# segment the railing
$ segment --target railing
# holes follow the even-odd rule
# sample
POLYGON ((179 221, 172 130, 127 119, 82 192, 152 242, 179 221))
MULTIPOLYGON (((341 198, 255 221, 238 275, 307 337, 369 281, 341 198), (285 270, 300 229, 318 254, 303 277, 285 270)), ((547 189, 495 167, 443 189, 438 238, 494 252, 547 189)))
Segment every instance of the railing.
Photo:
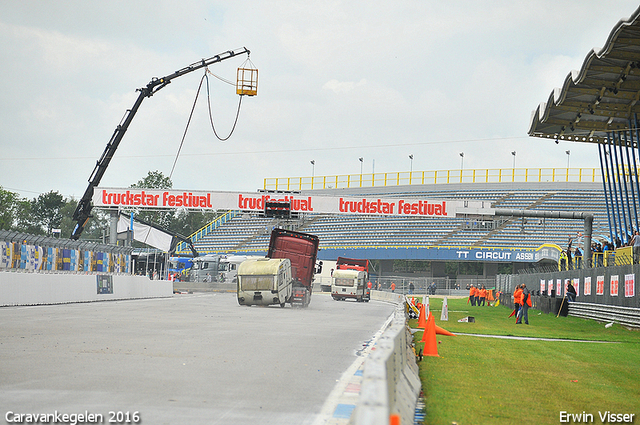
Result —
MULTIPOLYGON (((189 236, 193 244, 194 243, 210 233, 230 220, 239 213, 236 211, 228 211, 228 212, 220 216, 213 221, 208 224, 189 236)), ((175 253, 179 254, 191 254, 186 242, 180 242, 176 247, 175 253)))
POLYGON ((627 327, 640 328, 640 309, 617 306, 576 302, 569 302, 568 306, 569 315, 582 318, 591 319, 601 322, 615 322, 627 327))
MULTIPOLYGON (((592 252, 592 262, 591 267, 603 267, 627 265, 634 264, 633 251, 633 247, 622 247, 615 250, 609 250, 601 252, 592 252)), ((564 264, 560 259, 557 269, 558 271, 577 270, 590 267, 583 259, 583 256, 574 256, 572 264, 570 266, 565 260, 564 264)), ((556 271, 554 267, 549 270, 543 270, 536 268, 524 271, 526 273, 532 273, 552 271, 556 271)))
POLYGON ((293 191, 302 190, 397 186, 406 185, 477 183, 542 182, 601 182, 601 170, 596 168, 512 168, 508 169, 474 169, 423 171, 343 175, 327 176, 264 178, 264 190, 284 190, 293 191))

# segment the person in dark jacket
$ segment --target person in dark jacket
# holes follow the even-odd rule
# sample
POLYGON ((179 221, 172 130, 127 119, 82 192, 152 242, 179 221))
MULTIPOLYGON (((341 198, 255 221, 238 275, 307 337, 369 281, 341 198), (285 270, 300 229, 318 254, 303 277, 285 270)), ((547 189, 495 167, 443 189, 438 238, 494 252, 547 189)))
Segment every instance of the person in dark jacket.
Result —
POLYGON ((576 291, 574 287, 570 282, 567 287, 567 298, 569 302, 574 302, 576 298, 576 291))

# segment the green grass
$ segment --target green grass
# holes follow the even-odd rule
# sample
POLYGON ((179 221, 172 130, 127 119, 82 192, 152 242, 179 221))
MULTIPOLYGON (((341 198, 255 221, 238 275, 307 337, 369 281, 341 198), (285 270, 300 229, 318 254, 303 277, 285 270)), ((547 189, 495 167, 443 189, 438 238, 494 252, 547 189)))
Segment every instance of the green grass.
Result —
MULTIPOLYGON (((419 365, 426 410, 426 424, 549 424, 558 424, 561 411, 577 414, 584 412, 593 414, 594 423, 601 423, 597 412, 630 413, 636 414, 634 423, 640 423, 640 332, 628 330, 618 325, 606 329, 603 324, 590 320, 542 314, 535 310, 529 310, 529 325, 515 325, 515 318, 507 318, 512 311, 504 307, 471 307, 466 304, 466 299, 449 299, 449 321, 439 321, 442 299, 431 298, 431 308, 438 326, 455 333, 466 333, 616 342, 609 343, 495 339, 462 335, 454 337, 437 335, 439 357, 424 357, 419 365), (458 323, 458 318, 474 316, 476 323, 458 323)), ((416 350, 421 347, 422 332, 415 332, 416 350)), ((417 328, 417 320, 410 320, 410 327, 417 328)))

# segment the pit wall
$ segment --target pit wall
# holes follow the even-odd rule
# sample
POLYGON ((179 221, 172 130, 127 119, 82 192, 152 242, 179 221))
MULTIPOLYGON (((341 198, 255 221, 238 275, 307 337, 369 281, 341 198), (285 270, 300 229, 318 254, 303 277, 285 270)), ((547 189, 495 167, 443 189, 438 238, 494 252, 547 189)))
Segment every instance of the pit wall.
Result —
POLYGON ((371 291, 371 299, 396 303, 396 309, 388 327, 378 339, 375 348, 364 362, 363 377, 360 393, 359 400, 349 422, 352 425, 388 425, 391 413, 400 416, 402 424, 414 424, 415 409, 421 389, 421 383, 419 377, 419 371, 412 345, 412 336, 408 327, 403 295, 379 291, 371 291))
POLYGON ((9 271, 0 271, 0 306, 39 305, 126 299, 167 297, 173 294, 172 282, 160 280, 150 280, 146 277, 126 274, 80 274, 58 273, 36 273, 9 271))
POLYGON ((570 281, 579 293, 575 300, 579 302, 640 309, 640 265, 623 265, 618 266, 591 268, 545 273, 509 275, 499 275, 496 280, 496 289, 507 295, 513 294, 516 285, 524 283, 530 291, 540 292, 543 297, 552 295, 548 293, 550 283, 552 284, 553 294, 556 298, 562 298, 566 293, 566 287, 570 281))

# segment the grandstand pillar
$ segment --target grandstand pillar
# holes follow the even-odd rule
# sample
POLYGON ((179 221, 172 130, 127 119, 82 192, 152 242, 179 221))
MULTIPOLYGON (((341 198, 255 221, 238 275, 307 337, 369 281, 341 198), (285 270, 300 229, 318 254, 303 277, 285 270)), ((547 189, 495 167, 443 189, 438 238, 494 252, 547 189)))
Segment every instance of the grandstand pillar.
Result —
POLYGON ((584 245, 583 250, 586 267, 591 267, 591 252, 592 228, 594 216, 590 213, 578 212, 548 211, 526 210, 497 209, 493 212, 497 216, 526 217, 545 217, 569 219, 580 219, 584 221, 584 245))
POLYGON ((110 210, 110 226, 109 243, 112 245, 117 245, 117 231, 118 215, 118 211, 117 209, 114 209, 110 210))

